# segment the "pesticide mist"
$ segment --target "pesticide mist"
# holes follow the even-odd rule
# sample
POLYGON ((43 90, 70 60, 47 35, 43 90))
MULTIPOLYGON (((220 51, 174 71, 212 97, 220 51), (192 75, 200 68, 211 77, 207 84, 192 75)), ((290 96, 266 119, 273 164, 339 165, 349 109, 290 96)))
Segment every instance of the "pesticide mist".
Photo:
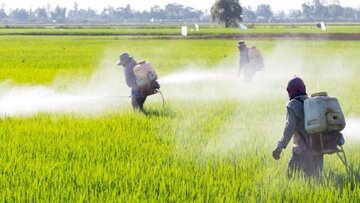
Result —
POLYGON ((210 67, 198 65, 189 65, 181 70, 160 78, 160 84, 162 84, 163 90, 168 97, 173 97, 179 99, 217 100, 232 99, 247 99, 256 100, 263 97, 274 98, 287 98, 286 86, 289 79, 295 75, 302 77, 307 84, 309 94, 313 93, 319 90, 319 86, 338 80, 344 80, 350 77, 353 72, 352 68, 343 68, 340 73, 338 68, 342 61, 337 57, 329 57, 321 59, 322 63, 317 67, 315 72, 312 67, 304 67, 309 65, 305 61, 306 48, 298 48, 295 50, 284 43, 279 43, 269 54, 264 54, 264 59, 265 67, 254 75, 251 82, 244 82, 243 77, 243 71, 237 76, 238 64, 238 56, 234 56, 210 67))
POLYGON ((89 115, 109 111, 120 108, 124 101, 129 104, 128 99, 129 91, 124 84, 124 79, 122 69, 114 66, 113 60, 109 59, 104 59, 99 68, 87 81, 81 80, 76 77, 70 79, 58 77, 51 86, 14 85, 8 81, 0 84, 0 117, 9 116, 30 116, 39 113, 71 113, 84 114, 89 115), (65 88, 58 88, 64 84, 64 80, 68 83, 65 88), (120 97, 113 97, 115 96, 122 96, 120 97))
MULTIPOLYGON (((178 68, 178 71, 159 77, 159 82, 166 101, 183 99, 187 100, 191 99, 208 101, 233 99, 238 100, 258 100, 262 98, 275 99, 280 98, 285 100, 287 96, 285 89, 287 82, 292 75, 304 76, 305 81, 314 80, 325 83, 329 77, 333 79, 343 79, 352 74, 351 69, 343 69, 340 75, 336 68, 342 62, 322 58, 323 64, 315 74, 304 69, 304 55, 306 51, 299 48, 295 51, 283 44, 278 44, 270 53, 264 54, 265 69, 257 72, 250 83, 243 82, 243 72, 237 77, 238 57, 236 53, 232 56, 210 67, 204 65, 192 64, 178 68)), ((129 95, 130 91, 125 83, 122 69, 114 65, 114 57, 104 57, 98 68, 87 81, 75 77, 69 79, 59 77, 49 86, 14 85, 10 82, 1 82, 0 87, 0 116, 27 116, 39 113, 60 113, 93 114, 114 111, 125 105, 130 109, 129 95)), ((153 96, 146 103, 160 100, 157 96, 153 96)))
POLYGON ((346 126, 342 133, 346 139, 353 141, 360 141, 360 133, 359 135, 360 129, 360 120, 359 118, 355 118, 351 117, 349 118, 345 118, 346 120, 346 126))
MULTIPOLYGON (((288 98, 286 90, 286 86, 289 79, 295 75, 302 77, 307 82, 308 92, 310 94, 319 90, 326 91, 336 96, 337 89, 322 89, 317 85, 320 84, 327 88, 328 84, 337 84, 333 81, 342 81, 350 78, 353 72, 353 67, 343 68, 340 73, 338 69, 339 64, 342 64, 340 57, 329 57, 323 58, 315 73, 313 72, 312 67, 307 68, 305 58, 306 50, 299 48, 295 50, 288 47, 282 44, 280 44, 270 53, 264 56, 265 68, 255 74, 251 82, 249 83, 243 81, 243 72, 237 77, 238 60, 238 56, 234 56, 230 59, 222 61, 214 66, 209 67, 198 65, 190 65, 181 70, 160 78, 159 82, 162 86, 162 90, 168 99, 177 99, 206 101, 217 100, 223 101, 227 100, 262 101, 284 101, 284 107, 288 98)), ((244 113, 244 110, 239 107, 234 107, 234 118, 223 124, 222 129, 214 138, 203 145, 189 142, 187 137, 178 136, 179 142, 178 149, 184 149, 184 143, 197 149, 203 154, 226 154, 241 147, 244 139, 248 134, 252 135, 256 133, 251 131, 247 126, 259 124, 265 133, 270 129, 274 132, 278 132, 283 129, 284 121, 284 116, 272 118, 264 125, 255 120, 249 121, 245 124, 244 122, 239 122, 240 118, 244 113)), ((191 128, 187 129, 184 124, 178 123, 184 134, 190 134, 191 128)), ((263 141, 268 143, 273 142, 274 137, 270 136, 264 136, 263 141)), ((347 131, 354 126, 352 120, 348 120, 347 131)), ((255 128, 258 132, 259 127, 255 128)), ((184 153, 182 150, 179 154, 184 153)))

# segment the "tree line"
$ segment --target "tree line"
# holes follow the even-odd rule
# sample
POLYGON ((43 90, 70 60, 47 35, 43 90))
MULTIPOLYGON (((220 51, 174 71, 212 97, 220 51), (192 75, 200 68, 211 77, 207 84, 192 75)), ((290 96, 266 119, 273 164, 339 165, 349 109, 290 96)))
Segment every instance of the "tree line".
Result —
POLYGON ((216 0, 210 11, 210 14, 206 11, 199 10, 176 3, 170 3, 163 7, 154 5, 150 10, 139 11, 132 9, 130 5, 116 8, 111 6, 104 8, 99 12, 89 8, 87 9, 79 8, 78 4, 74 2, 73 8, 68 9, 64 7, 57 6, 53 8, 49 5, 34 9, 25 9, 21 8, 11 9, 5 13, 5 4, 0 4, 0 22, 4 24, 29 23, 33 24, 50 23, 72 23, 76 24, 113 23, 142 22, 181 22, 185 21, 208 22, 215 22, 224 23, 226 27, 238 27, 240 22, 295 22, 320 21, 358 21, 360 18, 360 9, 341 6, 338 0, 314 0, 302 4, 300 9, 291 10, 287 12, 283 11, 274 12, 269 4, 260 4, 254 9, 248 6, 241 6, 238 0, 216 0))
POLYGON ((325 21, 341 21, 345 22, 350 21, 358 21, 360 18, 360 9, 356 9, 349 7, 343 7, 340 5, 338 0, 314 0, 311 2, 303 3, 300 9, 291 10, 286 13, 283 11, 273 12, 269 4, 259 4, 255 10, 250 7, 242 7, 238 0, 216 0, 211 9, 211 15, 214 22, 224 23, 226 27, 238 27, 240 22, 302 22, 325 21))
POLYGON ((73 8, 69 9, 63 7, 57 6, 53 8, 49 5, 39 8, 29 10, 21 8, 12 9, 6 14, 3 4, 0 8, 0 22, 7 23, 82 23, 115 23, 138 22, 146 22, 153 21, 151 22, 180 21, 209 21, 209 17, 206 16, 204 11, 199 10, 176 3, 172 3, 168 4, 164 7, 154 6, 148 11, 137 11, 132 9, 130 5, 116 8, 111 6, 104 8, 99 12, 96 11, 90 8, 86 9, 80 8, 75 1, 73 8))
POLYGON ((357 9, 349 7, 344 7, 340 5, 338 0, 314 0, 311 2, 304 3, 301 5, 301 9, 295 9, 291 10, 286 13, 284 11, 272 12, 270 5, 264 4, 259 5, 255 10, 252 10, 251 7, 244 7, 243 10, 244 21, 257 21, 261 20, 270 21, 278 21, 282 22, 291 21, 299 21, 301 22, 318 20, 316 21, 358 21, 360 18, 360 9, 357 9))

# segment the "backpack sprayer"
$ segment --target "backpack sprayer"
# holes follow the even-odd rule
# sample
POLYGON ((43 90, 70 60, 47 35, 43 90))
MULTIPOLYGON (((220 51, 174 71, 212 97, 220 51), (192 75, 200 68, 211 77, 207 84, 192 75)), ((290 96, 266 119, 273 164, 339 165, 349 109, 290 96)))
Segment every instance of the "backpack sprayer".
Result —
POLYGON ((135 77, 136 77, 136 81, 140 94, 144 97, 159 93, 161 96, 163 105, 164 107, 164 98, 162 92, 159 90, 160 86, 158 82, 157 81, 158 77, 156 72, 151 63, 145 61, 141 61, 133 68, 135 77))
MULTIPOLYGON (((161 87, 157 81, 158 77, 156 72, 151 63, 144 61, 140 61, 133 69, 136 80, 136 83, 141 96, 145 97, 159 93, 161 96, 162 100, 162 104, 164 107, 164 98, 162 93, 159 88, 161 87)), ((115 98, 113 99, 126 98, 131 98, 131 96, 106 96, 108 97, 103 97, 108 99, 115 98)))
POLYGON ((306 132, 310 135, 310 146, 311 150, 315 153, 322 154, 332 154, 336 153, 339 157, 345 166, 347 174, 349 169, 345 152, 342 146, 345 142, 345 141, 341 132, 345 127, 345 118, 339 103, 336 97, 331 97, 325 92, 311 94, 311 98, 306 99, 304 102, 305 128, 306 132))
POLYGON ((264 66, 264 60, 262 55, 259 49, 258 50, 255 46, 250 48, 249 49, 248 53, 250 66, 255 70, 258 71, 263 70, 264 66))

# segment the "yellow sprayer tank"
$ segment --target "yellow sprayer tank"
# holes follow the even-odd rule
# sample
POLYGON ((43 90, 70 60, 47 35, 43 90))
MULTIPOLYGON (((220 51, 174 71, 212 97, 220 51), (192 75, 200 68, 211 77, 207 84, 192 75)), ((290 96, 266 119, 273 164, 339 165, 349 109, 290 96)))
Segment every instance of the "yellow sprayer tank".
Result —
POLYGON ((151 63, 147 62, 142 62, 140 63, 133 68, 136 79, 136 82, 139 87, 149 84, 151 82, 156 81, 158 77, 156 72, 151 63))
POLYGON ((345 119, 339 103, 336 97, 331 97, 327 95, 324 91, 323 93, 317 93, 310 96, 312 97, 304 101, 305 126, 305 130, 310 134, 324 133, 333 131, 337 131, 339 132, 345 128, 345 119))

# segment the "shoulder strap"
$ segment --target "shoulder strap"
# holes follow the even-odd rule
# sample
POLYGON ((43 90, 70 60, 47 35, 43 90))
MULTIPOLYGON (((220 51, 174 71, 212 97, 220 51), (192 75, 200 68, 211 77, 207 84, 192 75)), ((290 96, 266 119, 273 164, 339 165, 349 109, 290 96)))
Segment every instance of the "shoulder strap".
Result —
MULTIPOLYGON (((299 135, 303 141, 306 146, 310 149, 312 148, 310 147, 309 144, 306 139, 303 135, 299 133, 299 135)), ((299 97, 298 97, 294 98, 294 99, 302 103, 303 104, 304 104, 304 100, 303 100, 299 97)))

